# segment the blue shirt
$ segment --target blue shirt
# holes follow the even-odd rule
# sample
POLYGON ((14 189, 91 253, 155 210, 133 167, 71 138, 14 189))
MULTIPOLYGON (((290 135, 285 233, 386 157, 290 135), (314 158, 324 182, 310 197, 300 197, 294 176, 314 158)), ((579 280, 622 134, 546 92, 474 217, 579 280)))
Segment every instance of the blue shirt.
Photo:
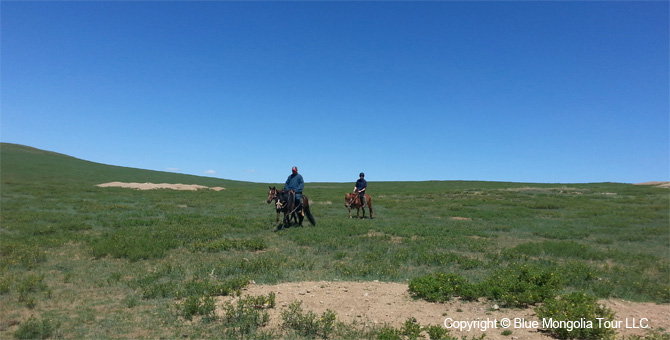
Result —
MULTIPOLYGON (((358 179, 355 186, 358 191, 362 190, 367 188, 367 181, 364 179, 358 179)), ((366 192, 361 192, 360 195, 364 195, 365 193, 366 192)))

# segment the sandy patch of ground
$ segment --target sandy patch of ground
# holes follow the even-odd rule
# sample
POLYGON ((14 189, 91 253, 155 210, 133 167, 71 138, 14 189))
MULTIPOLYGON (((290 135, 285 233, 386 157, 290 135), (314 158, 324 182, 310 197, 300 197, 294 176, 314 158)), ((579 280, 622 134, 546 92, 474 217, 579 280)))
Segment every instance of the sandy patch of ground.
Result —
POLYGON ((637 183, 634 185, 649 185, 653 186, 666 188, 670 188, 670 182, 665 181, 665 182, 652 181, 652 182, 637 183))
MULTIPOLYGON (((322 281, 323 282, 299 282, 274 285, 251 285, 244 290, 242 296, 266 295, 273 291, 276 295, 276 308, 268 310, 271 322, 270 327, 279 327, 282 321, 281 314, 293 301, 300 300, 304 311, 311 311, 319 315, 329 309, 337 313, 337 321, 349 324, 354 322, 360 326, 381 326, 388 324, 399 329, 409 317, 413 317, 422 325, 444 325, 445 319, 450 318, 455 321, 496 320, 522 318, 528 321, 538 321, 537 317, 532 309, 496 309, 495 305, 489 301, 471 302, 453 301, 445 303, 432 303, 421 300, 413 300, 409 294, 407 284, 398 283, 322 281)), ((619 300, 603 300, 602 303, 610 308, 616 313, 615 320, 622 321, 622 327, 617 330, 619 336, 644 335, 647 331, 643 329, 624 328, 627 320, 629 326, 636 324, 648 325, 648 330, 656 330, 660 327, 670 330, 670 305, 659 305, 651 303, 636 303, 619 300)), ((513 334, 506 336, 500 334, 506 329, 499 325, 498 328, 490 328, 484 332, 479 329, 467 330, 450 330, 453 336, 470 338, 486 332, 486 339, 527 340, 549 340, 553 338, 535 328, 509 327, 513 334)), ((217 313, 222 314, 222 306, 227 302, 235 302, 236 298, 228 297, 220 297, 217 301, 217 313)))
POLYGON ((217 191, 226 190, 225 188, 219 187, 210 187, 199 185, 176 184, 162 183, 158 184, 150 183, 135 183, 113 182, 96 185, 99 187, 113 187, 130 188, 140 190, 167 189, 180 190, 184 190, 193 191, 201 189, 207 189, 217 191))
POLYGON ((473 218, 461 217, 450 217, 451 220, 466 221, 471 221, 472 219, 473 218))

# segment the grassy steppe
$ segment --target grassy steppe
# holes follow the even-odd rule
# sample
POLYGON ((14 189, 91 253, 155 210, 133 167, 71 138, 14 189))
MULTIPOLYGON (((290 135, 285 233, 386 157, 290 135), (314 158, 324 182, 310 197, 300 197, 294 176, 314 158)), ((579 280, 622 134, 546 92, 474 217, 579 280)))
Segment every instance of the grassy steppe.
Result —
MULTIPOLYGON (((454 273, 473 282, 487 282, 507 268, 518 268, 526 265, 561 275, 563 292, 579 290, 602 298, 615 297, 636 301, 670 302, 670 197, 667 189, 618 183, 550 184, 447 181, 415 182, 369 182, 376 218, 363 220, 348 219, 343 197, 353 183, 307 183, 304 193, 310 197, 317 225, 274 231, 274 208, 265 203, 268 185, 102 165, 19 145, 1 144, 0 251, 0 338, 14 338, 18 322, 35 324, 53 337, 76 338, 144 337, 156 338, 219 337, 225 334, 220 322, 187 320, 207 306, 207 297, 231 294, 251 280, 260 283, 312 280, 373 280, 402 282, 433 273, 454 273), (225 191, 134 190, 119 188, 100 188, 95 185, 112 181, 195 184, 226 187, 225 191), (183 306, 195 296, 205 299, 190 310, 183 306)), ((277 174, 279 182, 286 174, 277 174)))

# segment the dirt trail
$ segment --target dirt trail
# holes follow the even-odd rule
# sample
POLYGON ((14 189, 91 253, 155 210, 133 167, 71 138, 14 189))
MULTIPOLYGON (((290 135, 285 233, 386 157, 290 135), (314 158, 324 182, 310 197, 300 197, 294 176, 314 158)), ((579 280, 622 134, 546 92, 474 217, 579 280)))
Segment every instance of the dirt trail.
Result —
POLYGON ((210 187, 199 185, 176 184, 162 183, 158 184, 150 183, 135 183, 113 182, 98 184, 97 187, 113 187, 130 188, 140 190, 168 189, 177 190, 182 190, 193 191, 201 189, 208 189, 217 191, 226 190, 225 188, 219 187, 210 187))
MULTIPOLYGON (((532 309, 496 309, 493 303, 487 301, 473 302, 452 301, 445 303, 434 303, 412 299, 408 292, 407 284, 376 282, 345 282, 339 281, 323 282, 300 282, 275 285, 251 285, 244 290, 242 295, 266 295, 273 291, 276 295, 276 308, 269 310, 271 321, 270 327, 277 327, 281 322, 281 311, 286 309, 291 302, 301 300, 303 311, 312 311, 318 315, 329 309, 337 313, 337 320, 349 324, 355 322, 359 325, 380 325, 388 324, 399 329, 408 318, 413 317, 422 325, 443 325, 446 317, 456 321, 494 320, 522 318, 526 320, 539 320, 532 309)), ((659 305, 651 303, 636 303, 619 300, 604 300, 600 301, 616 313, 615 320, 622 321, 622 327, 617 330, 619 336, 642 335, 647 333, 646 329, 625 328, 625 322, 632 326, 634 322, 639 326, 641 321, 644 326, 648 325, 648 330, 656 330, 660 327, 670 330, 670 305, 659 305)), ((507 336, 501 334, 506 328, 500 327, 483 331, 477 329, 460 331, 451 329, 451 334, 458 337, 465 336, 469 338, 485 333, 487 339, 542 340, 554 339, 535 328, 529 329, 510 327, 512 334, 507 336)), ((217 312, 221 313, 224 302, 234 302, 235 298, 222 297, 217 300, 217 312)))

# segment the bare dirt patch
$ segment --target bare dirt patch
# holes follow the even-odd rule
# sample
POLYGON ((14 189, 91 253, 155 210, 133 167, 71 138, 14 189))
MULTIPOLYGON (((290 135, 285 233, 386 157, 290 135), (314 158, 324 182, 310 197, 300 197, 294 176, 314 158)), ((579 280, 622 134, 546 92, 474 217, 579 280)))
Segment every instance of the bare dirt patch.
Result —
POLYGON ((662 182, 657 181, 654 181, 650 182, 637 183, 634 185, 648 185, 665 188, 670 188, 670 182, 666 181, 660 181, 662 182))
POLYGON ((115 187, 128 188, 140 190, 168 189, 177 190, 181 190, 194 191, 202 189, 207 189, 216 191, 227 190, 222 187, 209 187, 200 185, 190 184, 192 185, 182 184, 176 184, 162 183, 158 184, 150 183, 138 183, 110 182, 108 183, 98 184, 97 187, 115 187))
MULTIPOLYGON (((445 319, 450 318, 457 321, 495 320, 521 318, 538 321, 538 319, 532 308, 522 309, 497 308, 494 303, 482 299, 478 302, 465 302, 457 300, 445 303, 432 303, 422 300, 415 300, 409 295, 407 283, 362 282, 322 281, 320 282, 298 282, 275 285, 252 285, 243 290, 243 296, 249 295, 253 296, 266 295, 273 291, 276 295, 276 308, 269 310, 271 323, 269 327, 279 327, 281 323, 281 311, 285 310, 294 301, 302 301, 302 310, 314 312, 319 315, 329 309, 337 313, 337 321, 360 326, 382 326, 386 324, 399 329, 409 317, 413 317, 422 325, 444 325, 445 319)), ((647 318, 643 325, 648 325, 647 329, 622 328, 617 330, 619 336, 644 335, 649 330, 670 329, 670 306, 650 303, 636 303, 619 300, 604 300, 600 302, 616 312, 615 320, 622 320, 624 327, 627 320, 630 326, 636 321, 639 327, 640 319, 647 318)), ((501 334, 505 329, 499 326, 482 332, 479 328, 468 331, 450 330, 453 336, 472 338, 486 332, 486 339, 508 339, 546 340, 554 339, 537 329, 509 328, 513 334, 506 336, 501 334)), ((217 313, 221 314, 223 310, 222 306, 227 302, 233 302, 238 298, 220 297, 217 301, 217 313)))

